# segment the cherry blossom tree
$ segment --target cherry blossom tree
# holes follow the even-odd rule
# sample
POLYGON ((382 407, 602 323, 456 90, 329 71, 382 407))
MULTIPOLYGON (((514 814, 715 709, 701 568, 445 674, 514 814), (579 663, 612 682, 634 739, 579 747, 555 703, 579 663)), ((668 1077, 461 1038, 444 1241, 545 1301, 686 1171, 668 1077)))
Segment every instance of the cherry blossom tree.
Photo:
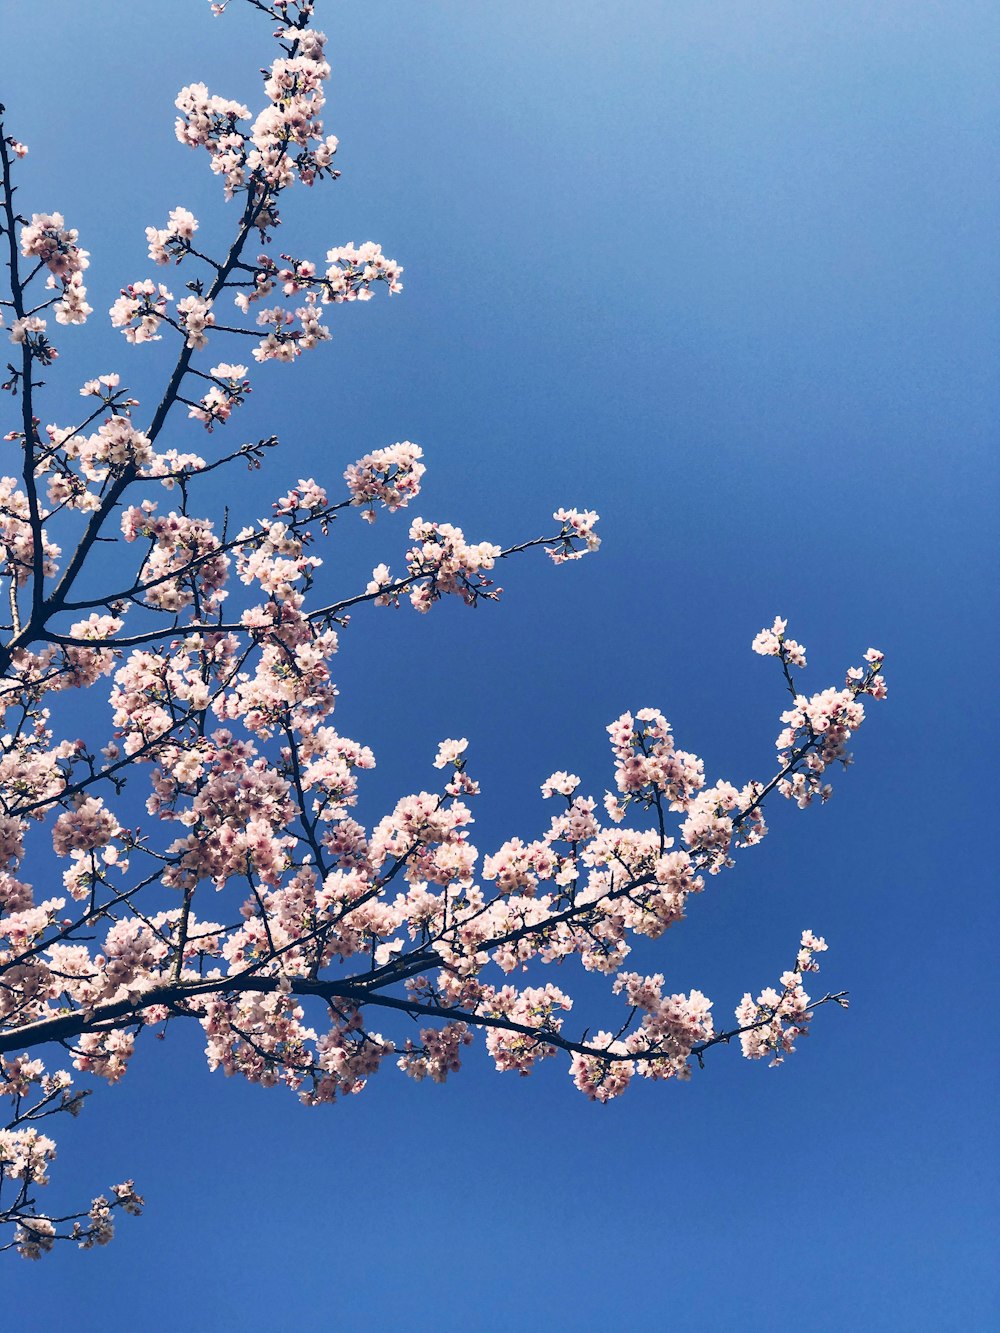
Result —
POLYGON ((143 1201, 129 1180, 71 1216, 53 1216, 36 1197, 55 1154, 50 1118, 80 1111, 93 1080, 120 1080, 141 1034, 184 1019, 203 1028, 209 1066, 263 1085, 286 1084, 309 1107, 357 1092, 386 1063, 413 1079, 443 1082, 460 1068, 463 1049, 479 1036, 498 1070, 529 1074, 540 1061, 561 1057, 580 1092, 603 1103, 635 1079, 687 1079, 713 1047, 738 1040, 746 1057, 780 1062, 806 1032, 815 1009, 845 994, 810 997, 803 986, 826 942, 806 929, 775 985, 743 996, 730 1023, 717 1025, 705 994, 668 994, 664 977, 625 970, 636 937, 656 940, 685 917, 688 899, 765 835, 764 802, 775 793, 804 807, 829 797, 828 770, 849 760, 847 745, 864 718, 864 697, 883 698, 882 654, 871 648, 840 684, 806 695, 795 682, 806 656, 779 618, 751 646, 776 661, 789 695, 773 760, 759 781, 708 783, 700 758, 677 747, 666 718, 649 706, 610 723, 611 790, 596 800, 570 772, 554 772, 540 790, 557 812, 481 857, 469 835, 477 789, 465 739, 446 738, 428 762, 428 789, 404 796, 367 828, 352 815, 372 751, 334 729, 333 660, 356 607, 430 610, 446 596, 473 606, 497 600, 496 565, 537 547, 560 565, 597 550, 596 513, 559 507, 547 533, 507 545, 468 539, 458 526, 414 517, 405 554, 332 602, 315 594, 322 542, 356 510, 366 522, 413 504, 425 473, 422 450, 408 441, 373 448, 336 478, 298 480, 256 524, 232 531, 226 513, 205 517, 217 471, 260 466, 277 438, 220 447, 251 388, 250 363, 293 361, 327 341, 335 306, 400 293, 402 269, 374 243, 335 245, 321 263, 277 248, 283 192, 336 179, 337 141, 322 124, 328 47, 307 0, 244 0, 267 19, 277 48, 256 110, 192 84, 178 93, 177 139, 206 155, 229 204, 232 244, 219 256, 199 244, 199 221, 183 206, 146 230, 151 264, 167 272, 124 285, 108 312, 125 340, 166 361, 161 400, 145 410, 117 370, 83 383, 81 420, 45 425, 42 373, 59 369, 52 333, 72 338, 93 313, 86 285, 88 253, 60 212, 34 212, 17 191, 17 163, 29 149, 1 123, 2 239, 9 281, 0 304, 12 351, 3 388, 15 417, 4 438, 19 463, 0 482, 0 571, 6 590, 0 659, 4 731, 0 764, 0 1091, 7 1107, 0 1131, 0 1244, 35 1259, 61 1238, 89 1247, 112 1238, 115 1211, 138 1212, 143 1201), (565 979, 583 970, 608 979, 607 1028, 576 1020, 570 993, 550 979, 554 963, 565 979), (32 890, 29 861, 56 856, 63 883, 47 895, 32 890), (59 706, 66 690, 94 696, 85 709, 59 706))

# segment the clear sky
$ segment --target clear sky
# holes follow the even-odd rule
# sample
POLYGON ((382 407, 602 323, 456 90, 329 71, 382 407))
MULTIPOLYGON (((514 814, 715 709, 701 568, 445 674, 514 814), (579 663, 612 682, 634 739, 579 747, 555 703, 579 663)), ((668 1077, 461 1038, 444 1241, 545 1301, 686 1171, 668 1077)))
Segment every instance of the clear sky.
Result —
MULTIPOLYGON (((601 554, 560 570, 538 556, 505 568, 500 608, 359 614, 343 641, 337 726, 376 750, 361 817, 428 783, 437 740, 465 734, 483 789, 475 840, 485 850, 548 825, 537 786, 556 767, 577 771, 598 794, 611 778, 603 726, 627 707, 660 706, 714 780, 769 776, 782 694, 774 665, 748 651, 755 632, 779 613, 809 650, 811 688, 833 685, 871 643, 886 651, 891 699, 872 713, 826 809, 770 808, 771 835, 691 905, 690 917, 644 957, 676 989, 705 989, 721 1018, 788 966, 803 926, 828 937, 821 984, 851 990, 851 1011, 822 1010, 804 1047, 779 1070, 718 1050, 688 1085, 641 1085, 605 1108, 584 1102, 557 1060, 528 1080, 495 1074, 481 1051, 448 1087, 416 1086, 388 1067, 349 1103, 306 1112, 286 1093, 208 1075, 195 1031, 142 1041, 129 1075, 63 1133, 54 1191, 75 1202, 131 1174, 150 1203, 106 1251, 3 1262, 3 1327, 100 1333, 212 1330, 534 1331, 983 1330, 1000 1326, 992 1257, 997 1235, 994 818, 988 814, 995 746, 998 282, 997 6, 972 0, 767 0, 368 1, 361 7, 321 1, 316 24, 332 35, 330 128, 342 138, 339 183, 288 197, 286 242, 304 255, 372 237, 406 267, 402 297, 334 310, 334 341, 294 367, 266 366, 232 439, 278 431, 284 446, 266 475, 220 497, 253 513, 302 474, 334 482, 354 457, 402 438, 422 444, 430 467, 418 511, 494 541, 538 535, 559 503, 601 511, 601 554)), ((239 13, 214 21, 205 1, 7 0, 0 13, 1 91, 11 131, 28 141, 21 209, 61 209, 91 252, 91 303, 105 310, 123 283, 151 274, 143 230, 183 203, 210 229, 225 222, 215 178, 173 139, 173 96, 188 81, 252 102, 270 48, 265 25, 239 13)), ((131 350, 99 319, 61 336, 52 410, 69 412, 82 377, 116 368, 141 388, 156 385, 157 350, 131 350)), ((343 524, 329 548, 328 586, 350 593, 375 562, 404 551, 406 518, 343 524)), ((179 427, 179 448, 204 443, 179 427)))

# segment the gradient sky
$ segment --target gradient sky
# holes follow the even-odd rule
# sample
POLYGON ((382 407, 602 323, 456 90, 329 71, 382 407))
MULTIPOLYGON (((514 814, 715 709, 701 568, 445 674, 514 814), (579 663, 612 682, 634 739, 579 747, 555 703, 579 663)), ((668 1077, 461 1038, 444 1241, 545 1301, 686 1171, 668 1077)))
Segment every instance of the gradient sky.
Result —
MULTIPOLYGON (((417 511, 495 541, 538 535, 559 503, 601 511, 601 555, 559 570, 538 556, 504 568, 501 607, 359 614, 342 643, 338 728, 375 748, 380 767, 363 784, 362 819, 430 782, 436 741, 465 734, 483 788, 474 839, 483 850, 548 824, 537 786, 556 767, 578 772, 599 793, 611 777, 604 726, 626 708, 660 706, 715 780, 769 776, 782 693, 775 666, 748 651, 756 630, 780 613, 809 651, 808 687, 832 685, 871 643, 886 651, 890 702, 874 707, 826 809, 770 808, 771 835, 691 905, 690 918, 641 957, 676 989, 705 989, 721 1019, 790 964, 803 926, 830 940, 819 984, 852 992, 851 1011, 822 1010, 801 1050, 778 1070, 719 1049, 688 1085, 641 1085, 605 1108, 585 1102, 557 1060, 529 1079, 496 1075, 481 1051, 446 1088, 417 1086, 388 1068, 350 1102, 307 1112, 291 1096, 208 1075, 194 1030, 142 1041, 128 1077, 63 1130, 53 1199, 76 1203, 130 1174, 150 1203, 106 1251, 2 1262, 3 1326, 82 1333, 183 1330, 559 1331, 974 1330, 1000 1327, 992 1254, 996 1239, 995 885, 988 805, 995 729, 998 344, 996 4, 965 1, 555 0, 321 3, 316 24, 332 35, 330 127, 342 140, 337 185, 289 194, 282 243, 305 255, 371 237, 407 267, 402 297, 333 310, 334 341, 294 367, 265 366, 230 441, 278 431, 284 449, 227 501, 252 514, 303 474, 334 483, 353 457, 401 438, 421 443, 430 469, 417 511)), ((6 0, 0 15, 1 87, 11 131, 28 141, 21 209, 61 209, 93 254, 88 284, 97 310, 150 269, 142 230, 182 203, 219 237, 227 220, 204 155, 184 152, 171 132, 175 91, 192 80, 254 103, 256 68, 271 58, 265 24, 239 12, 214 21, 205 2, 6 0)), ((69 416, 81 378, 116 368, 150 398, 162 363, 156 349, 131 350, 99 319, 62 334, 49 411, 69 416)), ((378 559, 400 560, 407 522, 343 523, 329 547, 327 586, 350 593, 378 559)), ((205 444, 177 423, 180 448, 205 444)))

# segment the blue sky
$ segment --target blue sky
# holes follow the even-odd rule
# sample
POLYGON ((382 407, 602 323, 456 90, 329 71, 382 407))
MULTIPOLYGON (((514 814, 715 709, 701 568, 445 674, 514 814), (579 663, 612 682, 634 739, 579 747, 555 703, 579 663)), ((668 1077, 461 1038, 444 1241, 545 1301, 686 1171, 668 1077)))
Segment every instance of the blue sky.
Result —
MULTIPOLYGON (((361 812, 370 821, 400 794, 428 785, 437 740, 466 734, 483 788, 475 839, 483 850, 548 824, 537 786, 556 767, 575 771, 598 793, 611 778, 603 726, 627 707, 660 706, 715 779, 769 775, 782 693, 773 665, 748 651, 756 630, 780 613, 809 651, 811 688, 833 684, 871 643, 887 652, 890 702, 873 710, 825 810, 770 807, 771 836, 691 906, 690 917, 644 957, 676 989, 705 989, 721 1017, 787 967, 803 926, 830 940, 820 982, 852 991, 850 1012, 821 1012, 803 1049, 777 1071, 719 1050, 689 1085, 639 1086, 603 1109, 584 1102, 556 1062, 528 1080, 494 1074, 482 1053, 446 1088, 416 1086, 387 1069, 350 1103, 307 1113, 288 1095, 208 1075, 194 1032, 141 1043, 130 1074, 63 1133, 56 1187, 75 1200, 132 1174, 150 1203, 108 1250, 4 1265, 5 1308, 26 1327, 89 1330, 655 1330, 970 1330, 1000 1322, 992 1263, 997 1220, 993 948, 996 879, 989 842, 996 632, 997 10, 991 3, 739 3, 735 0, 367 3, 361 12, 326 1, 317 23, 333 36, 330 128, 342 138, 340 182, 287 200, 285 242, 304 255, 372 237, 406 267, 402 297, 334 311, 334 342, 295 367, 264 367, 235 433, 281 435, 282 452, 230 502, 252 514, 302 474, 333 482, 355 456, 402 438, 421 443, 430 469, 417 511, 495 541, 537 535, 559 503, 597 508, 605 543, 598 557, 557 571, 539 556, 505 568, 501 607, 358 615, 342 642, 338 726, 377 752, 361 812)), ((222 236, 225 214, 205 162, 173 141, 173 96, 188 81, 252 102, 256 68, 270 58, 265 25, 238 14, 214 22, 203 0, 154 5, 7 0, 0 22, 9 128, 28 142, 21 208, 62 210, 93 254, 89 284, 98 310, 149 270, 143 231, 182 203, 222 236)), ((150 399, 161 363, 97 321, 63 335, 50 412, 69 413, 81 378, 117 368, 150 399)), ((375 562, 405 550, 405 518, 344 524, 330 544, 326 586, 350 592, 375 562)), ((178 427, 179 448, 204 443, 178 427)))

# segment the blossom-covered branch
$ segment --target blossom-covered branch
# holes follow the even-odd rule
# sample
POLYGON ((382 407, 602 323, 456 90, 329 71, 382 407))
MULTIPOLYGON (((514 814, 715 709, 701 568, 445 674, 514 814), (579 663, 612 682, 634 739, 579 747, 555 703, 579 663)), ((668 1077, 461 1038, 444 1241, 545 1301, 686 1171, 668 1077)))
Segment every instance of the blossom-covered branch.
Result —
POLYGON ((108 316, 135 354, 163 357, 164 391, 148 415, 115 369, 84 382, 80 420, 42 425, 40 370, 58 362, 48 318, 72 336, 93 312, 83 280, 90 256, 60 212, 20 212, 15 168, 28 149, 0 123, 1 230, 10 284, 0 303, 14 351, 4 388, 17 415, 5 439, 20 463, 0 484, 0 566, 9 614, 0 636, 0 1089, 12 1112, 0 1135, 0 1245, 35 1259, 62 1238, 88 1246, 110 1239, 115 1211, 138 1212, 142 1201, 129 1180, 81 1211, 55 1217, 36 1203, 56 1147, 36 1122, 83 1106, 74 1078, 121 1079, 141 1033, 182 1019, 202 1026, 209 1065, 265 1085, 284 1084, 311 1106, 358 1092, 385 1061, 412 1078, 444 1082, 478 1033, 497 1070, 525 1074, 561 1052, 577 1089, 605 1102, 636 1077, 685 1079, 711 1048, 739 1038, 746 1056, 785 1055, 815 1012, 842 992, 811 1001, 801 984, 826 942, 807 931, 780 988, 742 999, 733 1025, 716 1025, 706 995, 670 993, 664 974, 625 970, 637 941, 656 940, 685 917, 690 899, 767 833, 762 805, 774 793, 803 807, 830 796, 829 776, 865 717, 865 700, 885 697, 881 654, 872 649, 841 685, 803 695, 793 681, 806 656, 779 618, 753 642, 756 652, 777 657, 793 703, 782 715, 776 758, 758 781, 708 783, 701 758, 678 747, 664 715, 649 707, 611 722, 612 778, 607 792, 589 795, 576 775, 559 770, 541 786, 557 814, 482 854, 469 838, 479 786, 469 772, 467 739, 444 739, 432 761, 437 778, 362 824, 356 810, 373 751, 334 728, 334 660, 357 607, 428 612, 447 596, 471 606, 497 601, 496 566, 538 547, 560 566, 599 549, 596 512, 559 506, 546 533, 505 544, 468 538, 456 524, 415 517, 402 551, 354 588, 328 584, 322 553, 354 509, 366 523, 409 506, 422 493, 424 453, 410 441, 369 448, 335 483, 300 478, 259 521, 240 527, 227 510, 211 516, 207 477, 223 469, 262 466, 277 437, 221 448, 254 384, 249 363, 291 361, 329 339, 333 308, 401 291, 401 268, 373 242, 331 244, 323 264, 275 248, 284 190, 333 178, 337 141, 323 125, 327 38, 312 26, 312 4, 244 0, 271 20, 277 44, 258 111, 192 83, 178 94, 177 139, 206 155, 234 214, 229 248, 213 257, 197 218, 181 204, 145 229, 151 263, 190 274, 179 300, 167 282, 141 275, 112 297, 108 316), (607 1012, 576 1019, 573 996, 547 979, 554 964, 607 977, 607 1012), (62 881, 44 897, 29 883, 31 861, 55 857, 62 881), (54 698, 83 690, 88 706, 69 714, 54 698))

